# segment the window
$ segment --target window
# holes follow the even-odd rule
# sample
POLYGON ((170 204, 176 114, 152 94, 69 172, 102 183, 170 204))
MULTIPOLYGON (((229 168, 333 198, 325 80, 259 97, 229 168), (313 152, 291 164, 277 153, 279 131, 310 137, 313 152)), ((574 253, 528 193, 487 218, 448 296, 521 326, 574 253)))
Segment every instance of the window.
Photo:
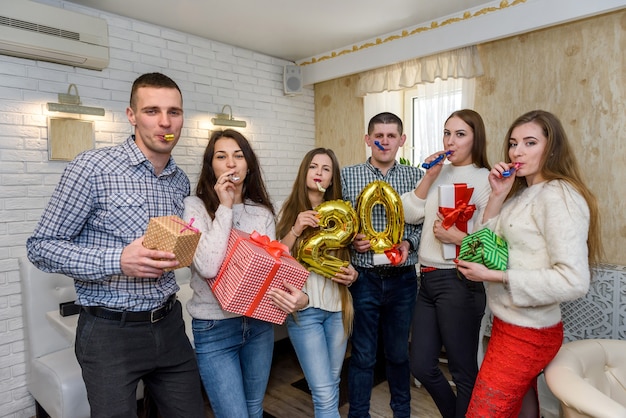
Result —
POLYGON ((401 156, 411 161, 412 165, 418 165, 430 155, 443 149, 443 129, 445 121, 452 112, 465 108, 473 107, 474 79, 452 79, 442 80, 437 78, 434 83, 417 84, 416 88, 404 91, 404 108, 403 117, 407 139, 402 151, 401 156))

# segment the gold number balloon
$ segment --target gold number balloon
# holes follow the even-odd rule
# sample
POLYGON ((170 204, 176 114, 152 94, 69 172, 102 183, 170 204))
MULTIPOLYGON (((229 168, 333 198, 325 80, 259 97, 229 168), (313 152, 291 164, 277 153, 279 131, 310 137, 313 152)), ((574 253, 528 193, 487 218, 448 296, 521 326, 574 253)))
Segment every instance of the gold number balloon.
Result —
POLYGON ((349 263, 331 255, 329 251, 345 247, 351 243, 358 230, 358 219, 355 211, 350 202, 339 200, 331 200, 323 203, 315 208, 319 217, 319 231, 315 234, 302 241, 297 254, 297 259, 311 271, 317 272, 327 278, 334 277, 341 267, 346 267, 349 263))
POLYGON ((376 180, 368 184, 362 191, 357 200, 357 211, 360 222, 360 232, 364 234, 369 238, 372 250, 376 253, 383 253, 402 241, 404 230, 404 219, 403 208, 400 196, 388 183, 380 180, 376 180), (374 207, 379 204, 383 205, 386 213, 386 228, 382 231, 376 231, 372 224, 372 212, 374 207))

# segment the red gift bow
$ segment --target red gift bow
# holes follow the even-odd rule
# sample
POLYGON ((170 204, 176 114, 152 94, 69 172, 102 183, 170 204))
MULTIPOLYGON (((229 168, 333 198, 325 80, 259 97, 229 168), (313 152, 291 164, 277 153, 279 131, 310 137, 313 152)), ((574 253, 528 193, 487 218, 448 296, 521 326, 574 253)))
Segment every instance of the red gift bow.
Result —
POLYGON ((385 250, 384 253, 391 262, 392 265, 398 265, 401 261, 402 256, 401 252, 397 249, 397 244, 394 244, 392 248, 388 250, 385 250))
POLYGON ((262 247, 270 254, 275 258, 279 259, 282 255, 290 253, 287 246, 276 240, 270 240, 269 236, 259 234, 257 231, 253 231, 250 235, 250 240, 252 241, 257 245, 262 247))
POLYGON ((467 232, 467 223, 472 217, 477 207, 473 204, 469 204, 469 201, 473 193, 474 188, 468 188, 466 184, 454 184, 455 192, 455 208, 448 208, 440 207, 440 211, 444 216, 444 220, 442 221, 442 225, 447 231, 452 225, 457 224, 457 227, 461 230, 467 232))
POLYGON ((180 233, 183 233, 184 231, 189 230, 196 233, 199 233, 199 230, 196 228, 192 226, 192 225, 195 220, 195 218, 191 218, 189 223, 188 224, 183 221, 184 222, 179 222, 178 220, 174 219, 172 219, 172 221, 179 224, 184 226, 184 228, 180 230, 179 234, 180 233))

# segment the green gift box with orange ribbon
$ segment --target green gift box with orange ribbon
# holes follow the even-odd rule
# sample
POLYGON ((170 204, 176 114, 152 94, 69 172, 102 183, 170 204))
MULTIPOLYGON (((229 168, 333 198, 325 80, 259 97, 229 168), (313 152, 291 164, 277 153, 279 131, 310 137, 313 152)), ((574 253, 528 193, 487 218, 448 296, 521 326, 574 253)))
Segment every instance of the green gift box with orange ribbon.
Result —
POLYGON ((285 280, 300 290, 303 286, 310 273, 293 258, 289 254, 288 248, 283 244, 255 231, 250 234, 232 228, 230 235, 226 256, 216 277, 208 280, 209 285, 213 291, 222 308, 226 311, 239 314, 274 323, 281 324, 285 321, 287 314, 274 305, 266 295, 267 291, 272 288, 278 288, 287 291, 283 283, 285 280))
POLYGON ((487 268, 495 270, 506 270, 508 259, 508 245, 506 241, 487 228, 486 227, 463 238, 458 258, 467 261, 484 264, 487 268))

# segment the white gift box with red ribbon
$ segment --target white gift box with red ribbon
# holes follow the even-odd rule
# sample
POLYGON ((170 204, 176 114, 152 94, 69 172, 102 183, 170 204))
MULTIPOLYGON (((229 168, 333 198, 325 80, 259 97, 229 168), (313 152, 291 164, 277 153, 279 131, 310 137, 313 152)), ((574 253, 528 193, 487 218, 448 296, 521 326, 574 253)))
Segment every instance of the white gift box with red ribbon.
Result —
MULTIPOLYGON (((463 183, 455 183, 453 184, 440 185, 438 190, 439 194, 439 211, 445 217, 442 222, 442 226, 447 229, 454 225, 461 231, 469 233, 473 232, 474 226, 473 214, 476 208, 473 202, 473 186, 463 183)), ((457 257, 461 246, 453 244, 442 243, 443 259, 453 259, 457 257)))
POLYGON ((288 248, 278 241, 272 241, 266 236, 254 232, 250 234, 232 228, 230 233, 226 257, 216 277, 208 280, 209 285, 213 291, 222 308, 226 311, 243 315, 278 324, 282 324, 288 314, 276 307, 266 295, 267 291, 272 288, 278 288, 287 291, 283 284, 284 280, 301 290, 310 272, 300 265, 289 253, 288 248))

